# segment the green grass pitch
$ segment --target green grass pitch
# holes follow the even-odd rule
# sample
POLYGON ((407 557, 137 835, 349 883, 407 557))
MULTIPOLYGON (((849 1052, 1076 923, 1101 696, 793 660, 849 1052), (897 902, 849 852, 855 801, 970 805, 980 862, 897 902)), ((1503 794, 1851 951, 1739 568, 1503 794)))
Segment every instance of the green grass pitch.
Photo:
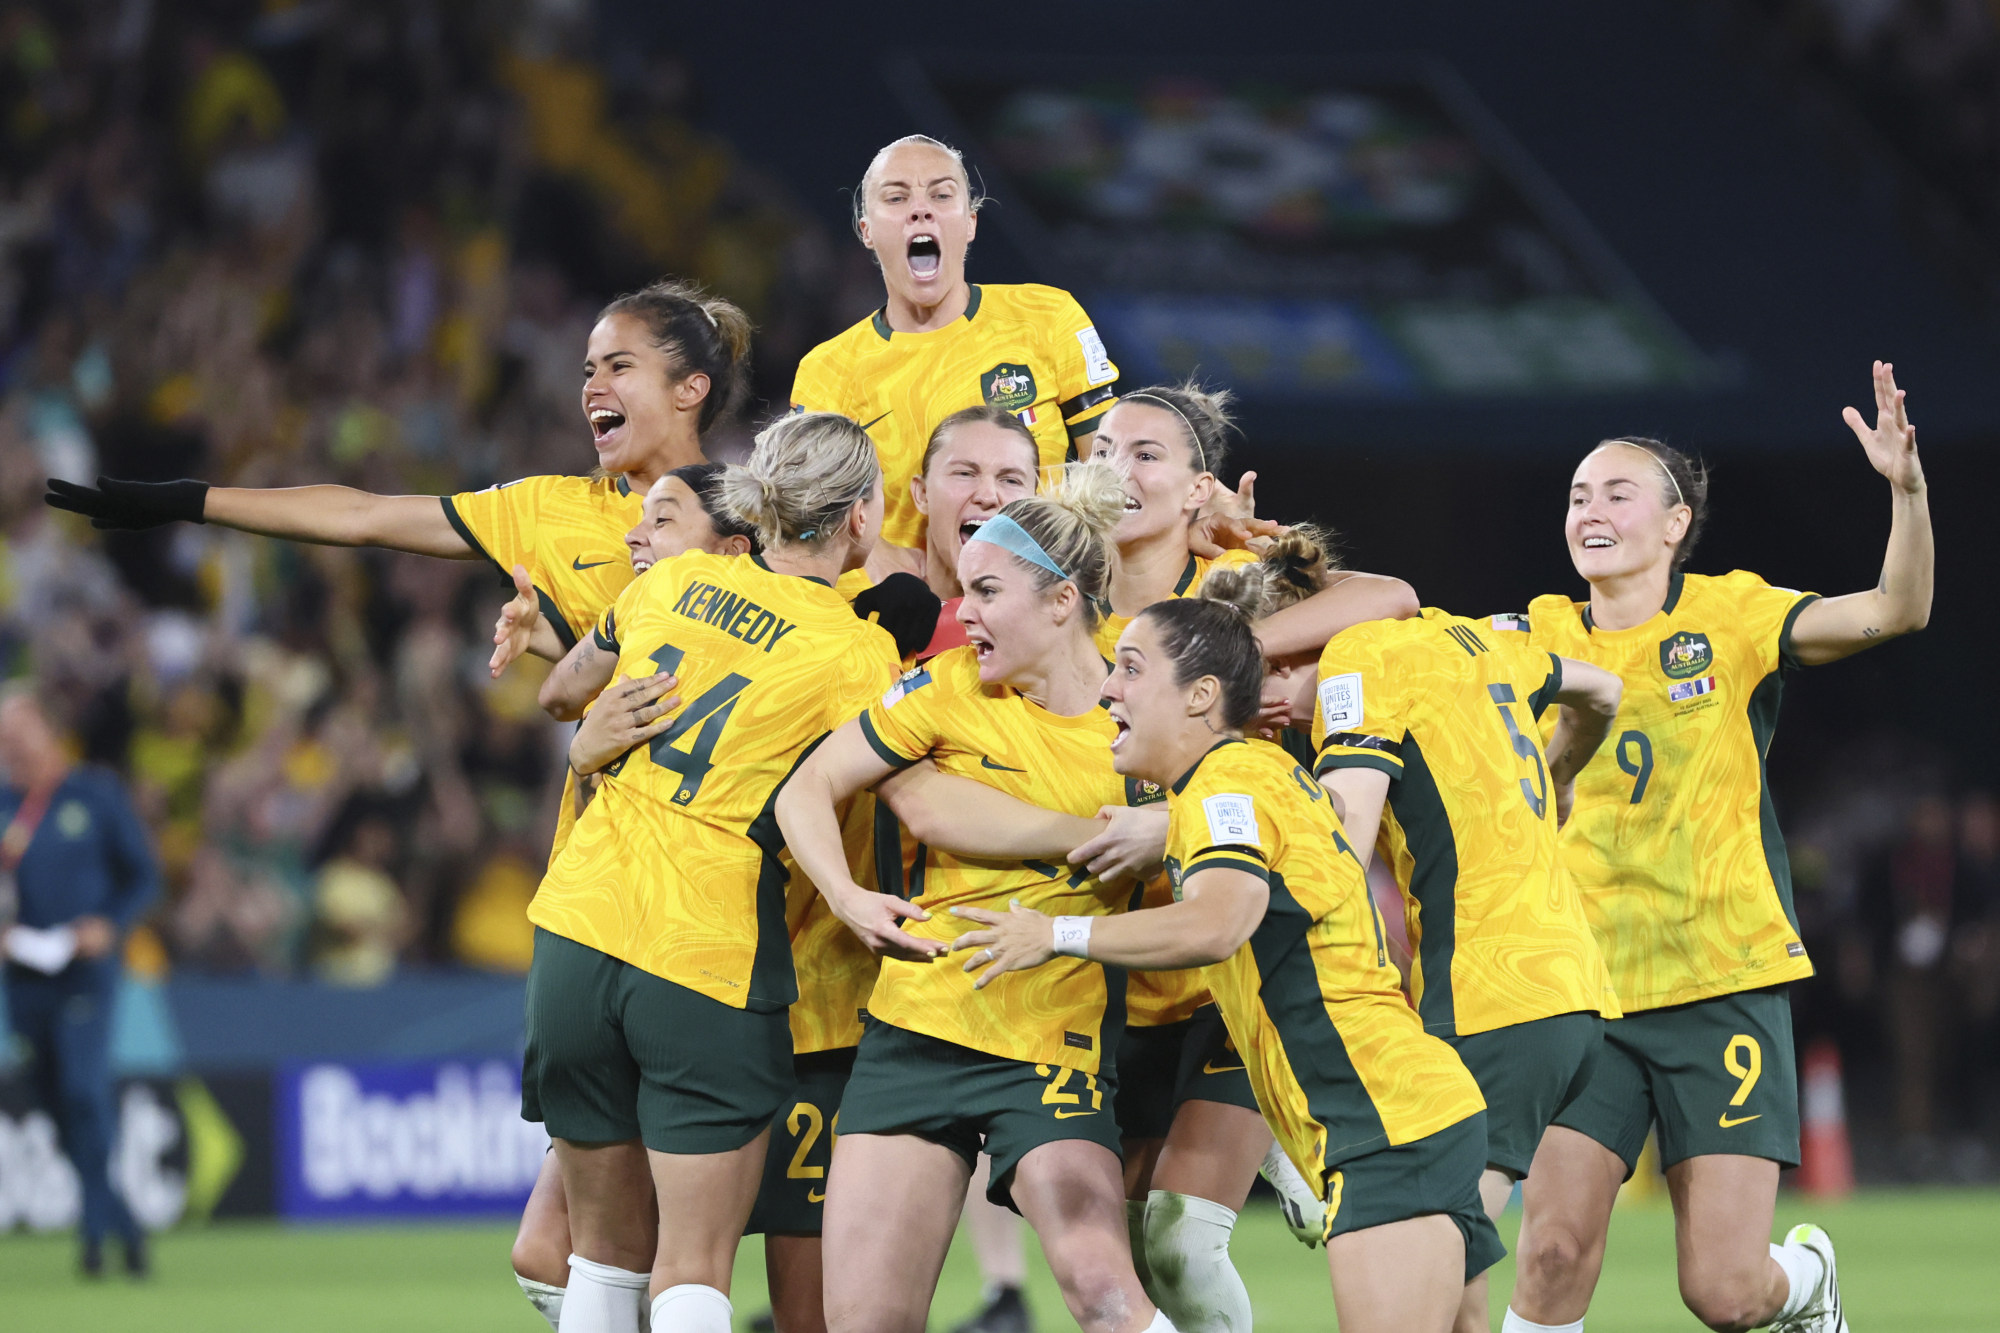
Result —
MULTIPOLYGON (((141 1285, 114 1278, 86 1286, 74 1275, 72 1242, 66 1237, 0 1236, 0 1326, 14 1333, 133 1328, 155 1333, 231 1333, 283 1329, 298 1333, 488 1330, 532 1333, 545 1327, 519 1296, 506 1267, 511 1228, 503 1226, 310 1228, 238 1223, 168 1233, 156 1245, 156 1276, 141 1285)), ((1823 1206, 1789 1195, 1779 1200, 1779 1228, 1810 1218, 1828 1227, 1839 1247, 1843 1291, 1856 1333, 1932 1333, 2000 1327, 1986 1282, 2000 1246, 2000 1191, 1939 1190, 1867 1192, 1839 1205, 1823 1206)), ((1590 1319, 1592 1329, 1621 1333, 1700 1329, 1677 1300, 1671 1214, 1658 1200, 1619 1211, 1607 1263, 1590 1319)), ((1273 1209, 1253 1206, 1239 1226, 1232 1251, 1253 1297, 1260 1333, 1331 1329, 1334 1323, 1324 1261, 1292 1240, 1273 1209)), ((931 1327, 947 1329, 977 1303, 977 1273, 961 1237, 940 1286, 931 1327)), ((734 1287, 740 1323, 763 1304, 761 1246, 744 1246, 734 1287)), ((1050 1277, 1037 1256, 1030 1296, 1041 1330, 1072 1329, 1050 1277)), ((1512 1280, 1511 1260, 1496 1270, 1494 1320, 1512 1280)), ((1502 1219, 1502 1233, 1511 1242, 1519 1214, 1502 1219)))

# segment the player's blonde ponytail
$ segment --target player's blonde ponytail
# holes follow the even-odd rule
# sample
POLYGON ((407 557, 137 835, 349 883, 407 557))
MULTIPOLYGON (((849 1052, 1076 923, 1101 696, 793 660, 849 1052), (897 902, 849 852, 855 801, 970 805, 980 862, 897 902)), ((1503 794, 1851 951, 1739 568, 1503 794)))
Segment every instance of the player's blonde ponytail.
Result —
MULTIPOLYGON (((1101 617, 1101 606, 1109 591, 1112 554, 1112 534, 1123 514, 1126 496, 1117 471, 1103 463, 1079 462, 1048 469, 1042 494, 1010 502, 1000 513, 1019 525, 1078 588, 1086 603, 1086 625, 1094 630, 1101 617)), ((1035 571, 1037 589, 1048 589, 1062 581, 1054 572, 1024 560, 1035 571)))
POLYGON ((783 543, 820 544, 832 536, 855 505, 870 496, 881 473, 873 443, 857 422, 833 412, 787 415, 758 434, 752 454, 744 464, 730 467, 721 480, 721 504, 757 530, 766 547, 783 543))

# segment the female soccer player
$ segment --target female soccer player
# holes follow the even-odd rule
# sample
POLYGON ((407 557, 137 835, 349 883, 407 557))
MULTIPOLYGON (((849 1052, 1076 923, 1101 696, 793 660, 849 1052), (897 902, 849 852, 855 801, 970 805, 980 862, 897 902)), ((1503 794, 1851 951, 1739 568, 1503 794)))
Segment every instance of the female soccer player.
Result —
POLYGON ((571 744, 572 767, 605 779, 541 884, 529 914, 538 931, 528 993, 523 1116, 545 1122, 557 1146, 575 1251, 561 1320, 567 1333, 636 1328, 651 1281, 651 1327, 663 1333, 729 1330, 728 1277, 761 1180, 770 1124, 794 1086, 793 1044, 787 1011, 797 995, 785 909, 786 873, 772 813, 776 792, 806 750, 895 678, 896 650, 887 633, 858 619, 831 583, 863 563, 879 529, 882 489, 872 441, 852 422, 828 413, 789 417, 763 432, 748 464, 724 476, 724 503, 759 529, 765 553, 749 559, 690 553, 656 565, 628 588, 543 684, 542 703, 558 717, 574 717, 613 677, 677 680, 685 706, 640 711, 636 733, 602 724, 594 710, 571 744), (657 1197, 658 1245, 648 1250, 646 1215, 657 1197))
POLYGON ((1217 1001, 1271 1126, 1327 1202, 1327 1249, 1339 1325, 1347 1333, 1443 1333, 1451 1324, 1465 1283, 1504 1253, 1477 1193, 1485 1152, 1484 1113, 1477 1087, 1448 1046, 1429 1035, 1403 999, 1361 868, 1322 789, 1278 748, 1241 738, 1257 715, 1265 676, 1265 657, 1241 611, 1216 601, 1183 599, 1154 604, 1126 628, 1105 693, 1117 732, 1114 763, 1121 774, 1167 788, 1170 823, 1167 862, 1178 901, 1104 919, 961 907, 957 912, 985 927, 955 940, 983 989, 1016 970, 1083 959, 1134 969, 1207 967, 1217 1001))
MULTIPOLYGON (((1179 1321, 1206 1310, 1220 1327, 1248 1327, 1249 1297, 1228 1258, 1228 1240, 1261 1162, 1283 1193, 1289 1175, 1259 1111, 1241 1058, 1227 1047, 1225 1030, 1200 972, 1145 972, 1130 979, 1118 1112, 1124 1134, 1128 1209, 1135 1249, 1150 1289, 1179 1321), (1156 1250, 1173 1283, 1155 1280, 1151 1260, 1156 1250)), ((1099 647, 1109 656, 1132 616, 1165 599, 1198 596, 1211 572, 1256 564, 1257 555, 1239 549, 1212 560, 1197 555, 1190 539, 1201 514, 1212 503, 1230 443, 1229 395, 1186 384, 1148 386, 1129 393, 1106 413, 1090 446, 1091 457, 1118 468, 1128 497, 1117 532, 1119 558, 1099 647)), ((1355 623, 1416 613, 1416 594, 1400 579, 1336 569, 1323 559, 1312 570, 1313 589, 1258 620, 1255 632, 1269 658, 1310 662, 1334 634, 1355 623)), ((1170 887, 1156 879, 1145 900, 1149 906, 1170 901, 1170 887)), ((1288 1212, 1305 1221, 1303 1200, 1292 1200, 1288 1212)))
MULTIPOLYGON (((1609 671, 1531 648, 1517 636, 1428 607, 1419 618, 1357 625, 1332 639, 1318 663, 1318 711, 1312 725, 1319 779, 1333 797, 1364 870, 1378 841, 1403 893, 1413 960, 1409 986, 1426 1031, 1450 1042, 1478 1083, 1487 1105, 1486 1170, 1479 1187, 1488 1216, 1498 1218, 1553 1117, 1580 1094, 1601 1043, 1604 1014, 1617 1017, 1616 998, 1575 885, 1560 864, 1557 796, 1598 749, 1618 712, 1621 684, 1609 671), (1531 720, 1552 703, 1561 710, 1545 757, 1531 720)), ((1484 1274, 1469 1283, 1457 1322, 1458 1333, 1490 1330, 1484 1274)))
POLYGON ((910 135, 884 146, 871 161, 854 196, 854 227, 863 245, 873 252, 883 275, 886 303, 871 316, 808 352, 799 367, 791 398, 794 410, 834 410, 863 423, 880 448, 888 497, 883 539, 871 572, 919 571, 925 542, 923 518, 908 490, 934 427, 954 411, 983 403, 1016 416, 1035 435, 1043 467, 1076 456, 1071 441, 1089 436, 1113 395, 1118 372, 1089 318, 1067 291, 1040 285, 971 285, 964 260, 976 233, 979 206, 959 152, 928 136, 910 135))
POLYGON ((1107 667, 1091 639, 1123 493, 1109 468, 1070 468, 1049 495, 1014 501, 965 542, 958 569, 966 594, 958 613, 970 641, 911 673, 813 754, 778 799, 778 821, 796 861, 860 938, 887 955, 868 1006, 871 1019, 847 1094, 829 1182, 825 1238, 828 1327, 839 1330, 922 1330, 976 1155, 990 1154, 993 1201, 1012 1204, 1036 1229, 1074 1318, 1091 1333, 1171 1328, 1139 1287, 1120 1220, 1117 1133, 1109 1101, 1122 1011, 1121 976, 1083 963, 1007 985, 983 1004, 956 970, 932 964, 960 923, 934 909, 954 903, 1022 899, 1090 915, 1119 910, 1129 895, 1056 865, 971 859, 932 845, 916 861, 904 899, 855 885, 841 849, 835 804, 922 760, 1047 807, 1085 816, 1134 796, 1110 769, 1111 725, 1097 702, 1107 667), (903 931, 895 921, 912 914, 922 923, 903 931))
MULTIPOLYGON (((575 628, 591 626, 634 575, 620 545, 641 514, 641 499, 657 479, 674 468, 702 462, 701 434, 739 407, 746 393, 751 324, 742 310, 688 282, 663 281, 617 298, 601 310, 587 343, 580 407, 596 443, 597 469, 591 476, 547 475, 454 496, 383 496, 334 485, 265 489, 213 487, 196 480, 147 483, 100 478, 96 489, 50 479, 47 504, 89 516, 98 529, 146 529, 173 521, 208 522, 264 535, 322 544, 377 547, 455 559, 487 559, 504 577, 522 567, 549 629, 538 652, 553 661, 575 643, 575 628)), ((542 1267, 526 1251, 517 1257, 517 1277, 531 1302, 554 1321, 565 1270, 542 1267)), ((560 849, 575 819, 576 795, 573 777, 565 783, 553 846, 560 849)))
POLYGON ((212 523, 264 535, 329 545, 371 546, 456 559, 487 558, 505 578, 516 563, 528 567, 546 614, 566 650, 632 578, 621 540, 639 516, 640 500, 655 480, 673 468, 702 461, 701 434, 740 404, 746 390, 751 324, 741 310, 687 282, 662 282, 615 299, 602 310, 588 339, 581 404, 595 440, 598 469, 590 476, 539 476, 456 496, 383 496, 332 485, 271 489, 217 488, 193 479, 151 484, 100 478, 97 489, 50 479, 48 504, 90 516, 98 528, 144 529, 177 520, 212 523))
POLYGON ((1562 846, 1607 961, 1625 1016, 1607 1024, 1603 1051, 1585 1089, 1544 1136, 1527 1182, 1518 1281, 1504 1328, 1579 1330, 1602 1263, 1612 1200, 1654 1125, 1677 1221, 1680 1292, 1692 1313, 1718 1331, 1766 1326, 1830 1333, 1844 1328, 1831 1241, 1813 1225, 1795 1226, 1782 1245, 1768 1245, 1780 1167, 1798 1162, 1799 1108, 1786 983, 1813 974, 1792 910, 1788 865, 1763 773, 1786 667, 1830 662, 1926 625, 1932 598, 1933 550, 1925 483, 1904 401, 1888 363, 1874 363, 1875 424, 1850 407, 1843 416, 1892 490, 1892 523, 1878 586, 1831 600, 1772 586, 1743 570, 1714 578, 1681 572, 1707 514, 1708 476, 1692 459, 1651 439, 1608 440, 1583 459, 1571 482, 1566 537, 1589 600, 1543 595, 1515 622, 1534 646, 1592 662, 1620 675, 1625 691, 1614 740, 1580 772, 1562 846))

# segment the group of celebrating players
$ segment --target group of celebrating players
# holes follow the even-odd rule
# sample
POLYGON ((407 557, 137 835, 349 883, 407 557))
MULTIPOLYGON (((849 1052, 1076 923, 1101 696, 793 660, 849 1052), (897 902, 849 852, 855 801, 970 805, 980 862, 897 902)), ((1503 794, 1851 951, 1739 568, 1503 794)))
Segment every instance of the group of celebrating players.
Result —
POLYGON ((494 674, 526 651, 554 661, 541 702, 577 727, 555 845, 534 905, 522 1110, 554 1139, 514 1252, 523 1290, 564 1333, 724 1333, 739 1238, 763 1233, 777 1330, 921 1330, 969 1183, 1032 1225, 1077 1324, 1093 1333, 1250 1329, 1251 1302, 1227 1255, 1231 1227, 1261 1169, 1303 1241, 1324 1245, 1343 1331, 1486 1329, 1485 1270, 1504 1253, 1492 1219, 1524 1181, 1517 1282, 1505 1330, 1581 1330, 1617 1191, 1654 1130, 1676 1213, 1681 1293, 1710 1328, 1844 1330, 1831 1241, 1811 1224, 1770 1245, 1780 1167, 1798 1162, 1798 1092, 1785 983, 1810 975, 1763 769, 1786 668, 1835 660, 1926 623, 1932 543, 1915 439, 1889 365, 1875 364, 1876 418, 1845 417, 1893 494, 1891 531, 1879 586, 1837 599, 1683 569, 1707 513, 1707 474, 1684 453, 1639 437, 1601 442, 1575 468, 1564 535, 1589 596, 1543 595, 1523 613, 1470 619, 1423 607, 1401 580, 1339 569, 1323 531, 1254 518, 1252 473, 1226 489, 1227 396, 1182 384, 1115 393, 1118 371, 1078 303, 1048 286, 972 286, 963 270, 979 207, 957 152, 919 135, 882 148, 861 178, 855 227, 884 273, 883 308, 806 356, 792 402, 739 467, 706 461, 702 434, 741 403, 751 328, 740 310, 683 283, 661 283, 611 302, 590 332, 582 397, 600 467, 448 497, 52 480, 50 502, 116 528, 200 520, 279 537, 493 561, 517 586, 495 629, 494 674), (1379 854, 1401 887, 1411 957, 1405 982, 1366 881, 1379 854))

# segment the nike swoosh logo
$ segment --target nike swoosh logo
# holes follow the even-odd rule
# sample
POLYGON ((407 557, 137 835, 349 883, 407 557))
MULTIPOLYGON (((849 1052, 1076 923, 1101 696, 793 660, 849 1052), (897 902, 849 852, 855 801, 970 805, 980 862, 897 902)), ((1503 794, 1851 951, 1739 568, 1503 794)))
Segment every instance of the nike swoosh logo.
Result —
POLYGON ((826 1197, 824 1191, 815 1191, 809 1190, 807 1197, 809 1203, 822 1203, 826 1197))
POLYGON ((1719 1127, 1726 1129, 1761 1118, 1761 1114, 1732 1119, 1725 1113, 1719 1117, 1719 1127))
POLYGON ((1246 1067, 1242 1065, 1217 1067, 1210 1061, 1204 1065, 1202 1072, 1205 1075, 1216 1075, 1233 1072, 1243 1071, 1246 1067))
POLYGON ((1009 767, 995 763, 988 757, 982 756, 981 761, 981 766, 989 770, 1019 773, 1026 773, 1025 769, 1009 767))
POLYGON ((1094 1115, 1099 1112, 1086 1110, 1067 1111, 1058 1109, 1054 1114, 1057 1119, 1063 1119, 1094 1115))
POLYGON ((598 561, 588 564, 581 562, 581 557, 574 557, 572 564, 573 571, 581 572, 613 563, 613 560, 598 561))
POLYGON ((889 415, 893 414, 893 408, 870 421, 862 424, 861 428, 865 431, 881 421, 889 415))

